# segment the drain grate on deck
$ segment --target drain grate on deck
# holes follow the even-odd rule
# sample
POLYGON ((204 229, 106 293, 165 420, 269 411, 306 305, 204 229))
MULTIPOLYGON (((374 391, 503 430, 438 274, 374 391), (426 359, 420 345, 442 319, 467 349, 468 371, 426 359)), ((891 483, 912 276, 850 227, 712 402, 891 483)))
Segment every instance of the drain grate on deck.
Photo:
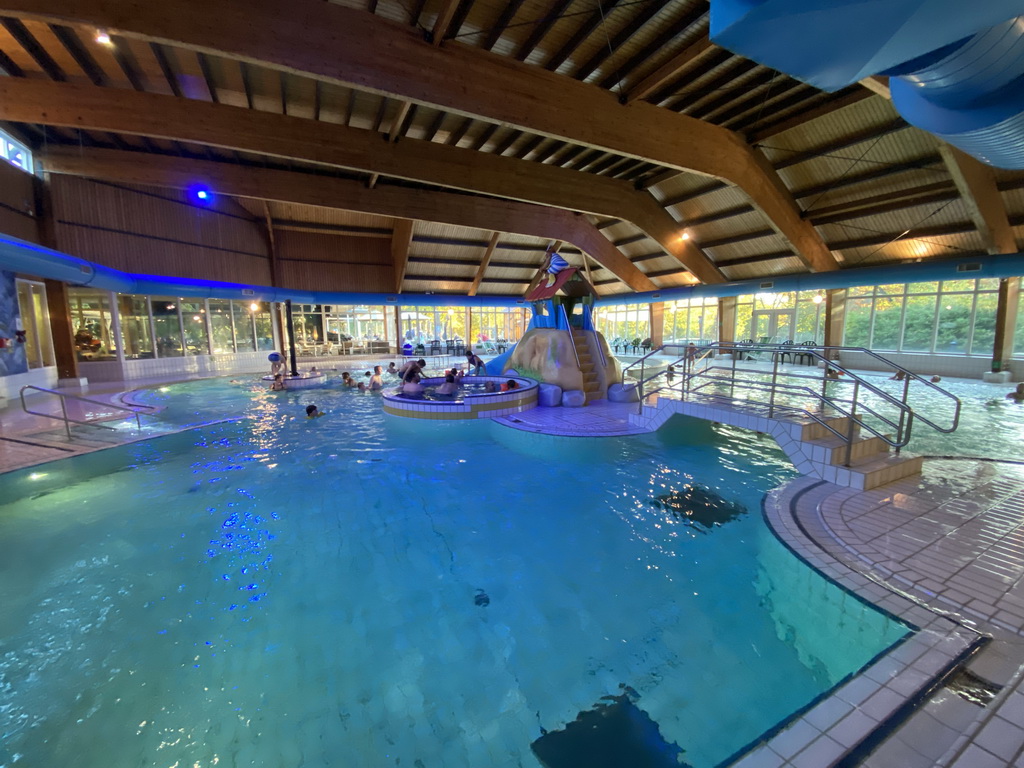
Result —
POLYGON ((582 712, 562 730, 546 732, 530 745, 536 756, 546 768, 686 768, 692 768, 682 760, 683 750, 675 744, 667 742, 661 735, 658 724, 633 702, 639 696, 630 688, 623 686, 624 693, 616 696, 605 696, 592 709, 582 712))
POLYGON ((984 707, 988 705, 998 694, 1002 690, 1003 686, 988 681, 976 675, 965 668, 958 673, 947 683, 946 688, 961 698, 971 703, 984 707))

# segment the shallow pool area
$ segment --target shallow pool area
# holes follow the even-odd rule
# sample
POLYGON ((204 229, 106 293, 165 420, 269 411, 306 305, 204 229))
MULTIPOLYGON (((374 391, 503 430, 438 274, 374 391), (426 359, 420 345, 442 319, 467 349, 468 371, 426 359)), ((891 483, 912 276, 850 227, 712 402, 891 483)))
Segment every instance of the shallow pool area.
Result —
POLYGON ((557 731, 608 696, 629 694, 693 768, 715 767, 903 638, 908 630, 820 577, 779 544, 762 522, 763 493, 794 474, 772 440, 735 430, 680 420, 654 434, 612 439, 563 438, 521 432, 488 422, 426 423, 384 418, 379 395, 339 389, 272 393, 257 385, 220 380, 157 387, 135 396, 166 408, 158 419, 178 426, 226 416, 237 420, 0 476, 0 517, 0 729, 5 735, 0 762, 28 765, 279 766, 286 765, 539 766, 531 745, 546 731, 557 731), (327 415, 306 420, 303 409, 313 402, 327 415))

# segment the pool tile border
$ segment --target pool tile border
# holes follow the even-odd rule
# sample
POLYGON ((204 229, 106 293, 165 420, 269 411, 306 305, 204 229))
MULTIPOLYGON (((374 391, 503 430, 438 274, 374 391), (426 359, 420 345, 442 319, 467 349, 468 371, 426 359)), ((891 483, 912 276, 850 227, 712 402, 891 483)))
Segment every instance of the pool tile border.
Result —
POLYGON ((913 628, 911 633, 809 705, 722 763, 747 768, 779 767, 811 768, 856 766, 925 702, 931 693, 987 643, 987 637, 887 586, 872 580, 832 558, 827 549, 819 545, 818 534, 828 537, 827 530, 810 531, 796 514, 797 503, 806 500, 813 504, 838 490, 835 485, 811 478, 798 478, 771 491, 762 502, 762 510, 767 527, 797 557, 841 589, 913 628))

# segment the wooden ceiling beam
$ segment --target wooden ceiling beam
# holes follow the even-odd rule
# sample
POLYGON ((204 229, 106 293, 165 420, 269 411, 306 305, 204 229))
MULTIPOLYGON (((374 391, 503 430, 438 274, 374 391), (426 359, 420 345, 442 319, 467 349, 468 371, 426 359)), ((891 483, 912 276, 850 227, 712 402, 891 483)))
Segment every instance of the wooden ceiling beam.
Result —
POLYGON ((431 32, 430 41, 434 46, 440 46, 448 34, 451 30, 452 23, 459 6, 459 0, 442 0, 442 6, 437 15, 431 32))
POLYGON ((394 227, 391 237, 391 252, 395 281, 395 293, 401 293, 404 280, 405 280, 409 254, 413 231, 413 220, 398 217, 394 223, 394 227))
POLYGON ((713 43, 705 36, 678 53, 627 90, 624 102, 628 104, 644 99, 656 92, 680 75, 685 68, 713 47, 713 43))
POLYGON ((500 232, 494 231, 484 253, 468 293, 469 296, 475 296, 486 271, 500 236, 500 232))
POLYGON ((939 148, 940 154, 969 213, 983 239, 987 251, 991 254, 1005 254, 1018 252, 1016 237, 1010 225, 1005 204, 997 186, 994 169, 952 146, 943 142, 939 148))
POLYGON ((656 290, 658 286, 649 280, 584 217, 564 210, 512 201, 387 186, 369 190, 359 181, 303 173, 113 150, 91 150, 51 147, 41 160, 47 171, 129 183, 184 189, 202 182, 218 193, 239 197, 301 204, 403 218, 567 241, 588 254, 634 291, 656 290))
POLYGON ((771 167, 756 161, 748 143, 731 131, 641 102, 621 105, 615 93, 451 40, 443 46, 426 45, 415 30, 368 13, 321 0, 295 0, 284 5, 274 0, 176 0, 132 5, 130 13, 108 0, 0 0, 0 15, 105 28, 124 36, 167 43, 200 52, 207 52, 418 103, 666 166, 722 178, 738 186, 815 269, 837 269, 838 265, 813 227, 801 218, 799 208, 771 167), (452 88, 451 73, 459 73, 459 87, 452 88), (579 120, 581 114, 595 119, 579 120))
MULTIPOLYGON (((82 86, 6 78, 0 79, 0 119, 105 130, 206 144, 225 148, 334 166, 368 173, 373 186, 381 175, 538 204, 632 220, 640 218, 666 236, 678 227, 670 215, 658 206, 650 195, 635 191, 630 183, 559 168, 412 139, 393 144, 382 143, 376 132, 223 105, 183 100, 168 96, 82 86)), ((659 242, 668 254, 688 259, 679 263, 704 282, 720 282, 725 279, 698 248, 679 249, 674 237, 659 242)))

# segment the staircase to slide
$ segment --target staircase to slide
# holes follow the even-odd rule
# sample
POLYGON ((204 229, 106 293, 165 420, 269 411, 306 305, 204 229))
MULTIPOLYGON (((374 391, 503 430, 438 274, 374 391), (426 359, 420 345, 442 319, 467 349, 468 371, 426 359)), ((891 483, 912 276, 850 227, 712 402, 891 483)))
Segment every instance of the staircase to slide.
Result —
POLYGON ((583 382, 583 389, 587 403, 604 397, 606 390, 606 385, 596 362, 594 347, 597 343, 594 332, 573 327, 570 329, 583 382))
POLYGON ((785 364, 786 356, 793 353, 792 345, 760 345, 710 344, 688 352, 680 345, 665 345, 638 361, 641 375, 636 383, 639 399, 638 412, 629 416, 633 425, 655 430, 676 413, 771 435, 801 473, 843 486, 866 491, 921 472, 922 458, 901 454, 916 427, 951 433, 958 427, 961 404, 956 397, 919 376, 867 349, 840 347, 799 347, 799 353, 823 364, 820 369, 785 364), (901 394, 892 394, 837 362, 843 350, 867 353, 903 373, 901 394), (914 410, 914 395, 927 388, 942 395, 938 400, 949 404, 942 415, 914 410), (656 353, 664 360, 666 353, 681 370, 670 382, 663 369, 646 377, 643 372, 656 353))

